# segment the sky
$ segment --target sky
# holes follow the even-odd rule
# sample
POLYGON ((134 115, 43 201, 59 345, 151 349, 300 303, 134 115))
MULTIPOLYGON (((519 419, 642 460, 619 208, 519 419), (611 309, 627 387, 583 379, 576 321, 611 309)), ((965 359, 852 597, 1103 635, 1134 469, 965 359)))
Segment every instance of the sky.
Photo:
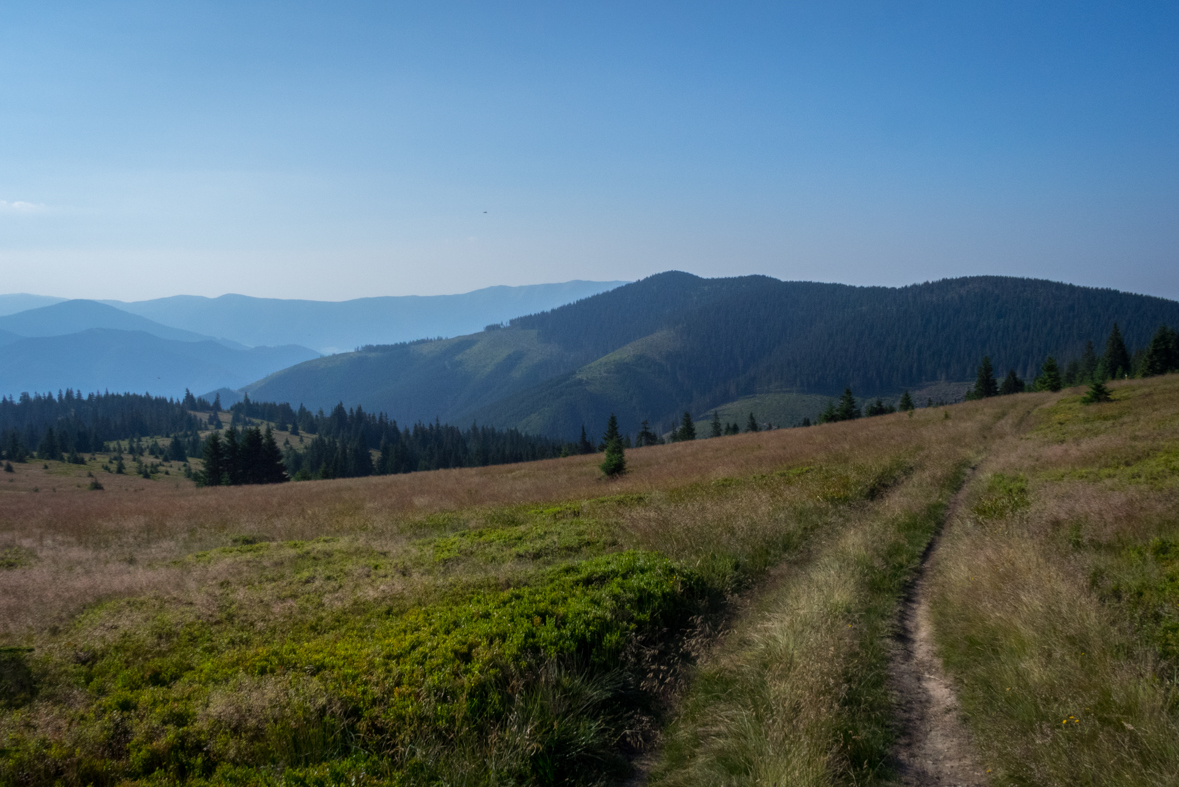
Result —
POLYGON ((183 293, 339 300, 374 295, 459 293, 491 285, 638 278, 671 268, 709 277, 762 273, 776 278, 893 286, 957 276, 992 274, 1042 278, 1179 298, 1179 4, 1062 2, 566 3, 48 2, 5 4, 0 25, 0 291, 135 300, 183 293))

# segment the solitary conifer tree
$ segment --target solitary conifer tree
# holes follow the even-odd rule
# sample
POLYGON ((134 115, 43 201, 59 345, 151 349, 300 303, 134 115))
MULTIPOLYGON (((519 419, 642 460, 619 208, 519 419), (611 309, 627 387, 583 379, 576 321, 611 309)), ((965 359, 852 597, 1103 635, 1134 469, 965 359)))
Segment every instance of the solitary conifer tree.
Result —
POLYGON ((915 409, 915 406, 909 391, 905 390, 900 399, 898 406, 898 410, 903 412, 906 411, 911 411, 915 409))
POLYGON ((1089 389, 1081 400, 1083 404, 1092 404, 1111 401, 1112 396, 1102 380, 1096 379, 1090 385, 1089 389))
POLYGON ((615 477, 625 472, 626 468, 623 443, 618 431, 616 416, 611 413, 605 437, 605 452, 603 461, 600 465, 600 469, 608 477, 615 477))
POLYGON ((753 433, 761 431, 752 411, 749 416, 745 430, 746 433, 753 433))
POLYGON ((1040 375, 1036 380, 1036 390, 1057 392, 1061 390, 1062 384, 1059 369, 1055 360, 1052 356, 1048 356, 1042 366, 1040 375))
POLYGON ((611 413, 608 422, 606 430, 603 437, 603 444, 608 447, 611 440, 620 440, 621 438, 615 414, 611 413))
POLYGON ((723 428, 718 413, 714 410, 711 426, 711 438, 720 437, 723 433, 723 428))
POLYGON ((972 392, 974 399, 988 398, 997 395, 999 391, 993 372, 993 368, 989 356, 984 356, 982 362, 978 368, 976 382, 972 392))
POLYGON ((696 434, 695 427, 689 412, 684 410, 681 422, 681 425, 677 432, 677 439, 681 441, 691 441, 696 439, 696 434))

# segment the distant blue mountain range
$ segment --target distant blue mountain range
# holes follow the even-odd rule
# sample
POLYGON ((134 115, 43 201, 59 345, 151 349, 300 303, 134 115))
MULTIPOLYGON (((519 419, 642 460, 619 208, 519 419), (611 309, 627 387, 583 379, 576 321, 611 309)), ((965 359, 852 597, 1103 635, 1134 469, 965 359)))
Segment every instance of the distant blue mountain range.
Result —
POLYGON ((147 393, 180 397, 188 389, 199 392, 224 386, 238 388, 264 375, 319 356, 306 348, 294 346, 234 349, 214 341, 180 341, 161 338, 145 332, 96 328, 66 335, 28 338, 0 346, 0 394, 16 397, 23 392, 54 392, 67 387, 84 392, 102 391, 147 393))
POLYGON ((103 301, 116 308, 169 326, 228 339, 249 346, 295 343, 327 354, 354 350, 359 346, 470 334, 515 317, 541 312, 616 288, 627 282, 572 281, 563 283, 513 287, 496 286, 456 295, 371 297, 339 302, 269 299, 230 294, 214 298, 184 295, 138 302, 103 301))
POLYGON ((540 312, 615 288, 625 282, 573 282, 517 287, 493 287, 459 295, 374 297, 341 302, 269 299, 235 295, 213 298, 182 296, 135 302, 72 300, 29 294, 0 295, 0 395, 17 396, 23 392, 44 392, 62 389, 129 391, 168 395, 238 388, 287 367, 330 353, 370 344, 389 344, 430 337, 465 334, 527 314, 540 312))

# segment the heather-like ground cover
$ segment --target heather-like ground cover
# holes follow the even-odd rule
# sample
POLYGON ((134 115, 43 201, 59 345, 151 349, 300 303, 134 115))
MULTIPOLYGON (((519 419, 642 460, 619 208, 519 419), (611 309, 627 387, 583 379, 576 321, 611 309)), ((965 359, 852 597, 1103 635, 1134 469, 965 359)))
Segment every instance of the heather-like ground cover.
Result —
POLYGON ((636 761, 656 784, 871 784, 892 780, 893 700, 885 680, 898 603, 968 466, 978 465, 932 568, 940 642, 988 767, 1012 783, 1046 783, 1034 774, 1070 773, 1072 721, 1041 747, 1016 742, 1080 697, 1054 667, 1035 673, 1004 653, 1070 655, 1072 646, 1092 643, 1107 667, 1077 672, 1115 698, 1134 695, 1100 719, 1125 768, 1138 757, 1161 775, 1178 760, 1164 739, 1174 714, 1165 664, 1173 657, 1174 467, 1168 463, 1179 412, 1179 379, 1114 385, 1115 402, 1084 408, 1075 393, 1023 395, 849 422, 628 451, 629 474, 613 482, 602 479, 592 456, 526 464, 264 487, 197 489, 155 481, 92 492, 79 487, 6 493, 0 513, 0 782, 19 784, 608 784, 625 779, 636 761), (1042 603, 1037 616, 1012 627, 1034 580, 1049 598, 1090 611, 1083 615, 1042 603), (1123 723, 1141 731, 1139 750, 1122 744, 1123 723), (1022 705, 992 688, 1019 686, 1022 705))

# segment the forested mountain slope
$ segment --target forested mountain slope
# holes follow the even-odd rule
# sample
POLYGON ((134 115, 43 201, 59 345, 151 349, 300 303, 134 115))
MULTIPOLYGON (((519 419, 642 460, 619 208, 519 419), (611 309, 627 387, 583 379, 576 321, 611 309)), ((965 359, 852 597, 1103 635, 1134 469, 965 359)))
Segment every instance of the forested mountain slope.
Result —
POLYGON ((1010 368, 1029 378, 1048 353, 1064 358, 1079 355, 1086 341, 1102 342, 1116 321, 1131 348, 1144 346, 1159 324, 1179 325, 1179 303, 1163 299, 1044 281, 1003 277, 971 277, 893 288, 781 281, 758 276, 711 280, 671 271, 547 312, 513 320, 509 327, 457 339, 380 348, 318 360, 280 372, 248 388, 252 397, 327 408, 339 401, 384 411, 402 421, 442 419, 456 424, 468 419, 564 437, 575 437, 583 424, 595 429, 614 411, 624 431, 634 431, 642 418, 657 423, 689 408, 695 414, 748 395, 770 390, 835 395, 849 384, 859 395, 890 395, 927 381, 972 379, 981 356, 988 353, 1001 374, 1010 368))

